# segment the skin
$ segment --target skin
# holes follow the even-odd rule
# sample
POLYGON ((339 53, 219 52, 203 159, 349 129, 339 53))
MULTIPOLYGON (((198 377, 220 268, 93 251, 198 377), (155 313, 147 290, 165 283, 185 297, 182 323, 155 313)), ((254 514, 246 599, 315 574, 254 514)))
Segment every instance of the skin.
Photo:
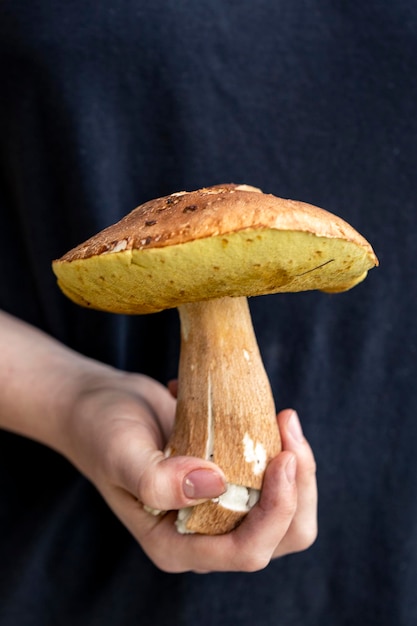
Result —
POLYGON ((256 571, 265 568, 273 558, 307 549, 317 536, 317 500, 316 469, 313 453, 302 433, 297 414, 292 408, 281 411, 277 417, 284 450, 268 465, 260 500, 237 529, 225 536, 179 535, 173 524, 176 515, 173 511, 221 494, 225 488, 223 473, 214 463, 191 457, 164 458, 163 449, 172 427, 175 409, 176 384, 171 382, 168 389, 146 376, 122 372, 77 354, 38 330, 0 311, 0 353, 3 357, 0 366, 0 427, 38 441, 62 454, 93 483, 115 514, 128 529, 157 567, 167 572, 256 571), (155 516, 146 511, 143 505, 171 513, 155 516))

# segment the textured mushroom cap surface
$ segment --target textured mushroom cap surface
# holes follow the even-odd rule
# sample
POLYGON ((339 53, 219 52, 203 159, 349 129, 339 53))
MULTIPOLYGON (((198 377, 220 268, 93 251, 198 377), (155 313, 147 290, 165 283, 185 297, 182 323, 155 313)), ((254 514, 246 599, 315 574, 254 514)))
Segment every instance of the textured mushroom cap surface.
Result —
POLYGON ((226 296, 247 296, 281 292, 295 292, 315 289, 334 292, 350 289, 365 278, 369 269, 379 264, 369 243, 345 221, 323 209, 301 202, 282 199, 249 186, 228 184, 187 192, 180 192, 148 202, 136 208, 117 223, 105 229, 52 263, 62 292, 78 304, 112 312, 130 314, 150 313, 192 302, 226 296))

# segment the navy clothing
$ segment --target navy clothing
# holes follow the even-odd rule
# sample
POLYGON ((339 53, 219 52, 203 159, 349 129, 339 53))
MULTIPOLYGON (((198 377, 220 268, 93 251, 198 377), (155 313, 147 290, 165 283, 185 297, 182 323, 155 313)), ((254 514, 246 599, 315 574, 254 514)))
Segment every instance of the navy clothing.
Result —
POLYGON ((87 481, 63 459, 43 446, 7 433, 0 433, 0 626, 164 626, 251 624, 262 626, 414 626, 417 622, 417 393, 416 389, 417 301, 415 278, 417 163, 417 5, 410 0, 347 3, 324 0, 251 0, 102 1, 3 0, 0 4, 0 307, 38 326, 80 352, 128 370, 144 372, 164 382, 177 374, 178 322, 175 310, 131 319, 77 308, 57 290, 50 262, 146 200, 175 191, 228 182, 247 183, 277 195, 307 201, 339 214, 371 241, 382 265, 362 284, 342 295, 307 293, 259 297, 251 300, 254 323, 278 408, 297 407, 317 459, 320 499, 318 540, 309 551, 279 559, 257 574, 167 575, 156 569, 87 481))

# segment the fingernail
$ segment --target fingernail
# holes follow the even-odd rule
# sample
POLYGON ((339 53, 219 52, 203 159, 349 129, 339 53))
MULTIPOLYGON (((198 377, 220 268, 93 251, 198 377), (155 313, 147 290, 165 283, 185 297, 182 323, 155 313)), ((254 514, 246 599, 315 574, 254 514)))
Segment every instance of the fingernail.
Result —
POLYGON ((296 476, 296 461, 295 456, 291 456, 293 457, 288 461, 286 467, 285 465, 285 470, 288 482, 290 483, 294 483, 296 476))
POLYGON ((183 492, 187 498, 198 499, 207 499, 217 497, 226 491, 226 485, 224 479, 217 473, 211 470, 202 469, 192 471, 185 477, 183 485, 183 492))
POLYGON ((293 411, 289 419, 288 424, 288 429, 290 433, 294 440, 300 443, 304 441, 304 437, 300 422, 296 411, 293 411))

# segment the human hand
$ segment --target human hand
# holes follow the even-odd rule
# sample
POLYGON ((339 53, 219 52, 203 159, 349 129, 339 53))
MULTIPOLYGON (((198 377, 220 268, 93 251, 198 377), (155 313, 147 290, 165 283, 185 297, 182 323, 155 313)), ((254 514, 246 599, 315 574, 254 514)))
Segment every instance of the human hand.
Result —
POLYGON ((162 385, 144 376, 116 373, 96 381, 79 396, 67 420, 67 456, 95 485, 113 511, 136 539, 156 566, 167 572, 254 571, 264 568, 274 558, 305 549, 314 542, 317 531, 316 515, 317 497, 314 456, 302 433, 296 413, 289 409, 280 412, 277 418, 284 449, 268 466, 260 499, 238 528, 225 536, 179 535, 174 524, 177 510, 220 495, 225 489, 224 477, 220 469, 211 462, 191 457, 165 457, 163 450, 172 428, 176 401, 162 385), (170 512, 158 516, 150 515, 148 508, 170 512))
POLYGON ((0 311, 0 351, 2 358, 0 369, 0 427, 41 442, 63 454, 90 479, 116 514, 159 568, 170 572, 195 571, 254 571, 265 567, 272 558, 307 548, 315 538, 317 500, 314 458, 310 448, 297 427, 297 417, 292 410, 284 410, 277 416, 284 449, 267 467, 261 498, 236 530, 224 536, 180 535, 174 525, 176 510, 219 495, 225 490, 224 478, 219 468, 211 462, 189 457, 164 457, 163 450, 172 429, 176 402, 169 390, 146 376, 124 373, 77 354, 38 330, 0 311), (170 512, 163 516, 154 517, 145 510, 145 506, 170 512))

